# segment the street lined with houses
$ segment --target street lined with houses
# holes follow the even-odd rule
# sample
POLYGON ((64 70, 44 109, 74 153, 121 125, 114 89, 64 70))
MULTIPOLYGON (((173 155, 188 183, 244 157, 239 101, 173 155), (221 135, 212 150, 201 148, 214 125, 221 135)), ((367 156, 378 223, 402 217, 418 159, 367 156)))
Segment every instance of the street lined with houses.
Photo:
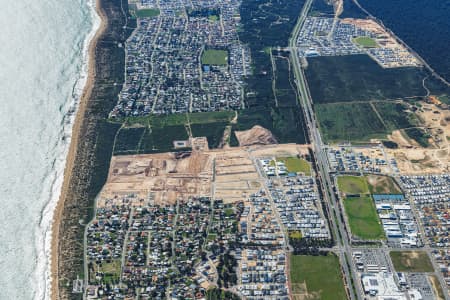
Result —
POLYGON ((238 40, 237 30, 239 23, 239 2, 213 0, 198 2, 170 0, 172 1, 146 1, 139 5, 139 10, 150 10, 155 12, 154 16, 137 19, 137 28, 126 43, 126 76, 125 83, 119 97, 119 102, 109 116, 114 117, 155 114, 215 111, 241 108, 243 104, 243 77, 251 73, 250 65, 251 61, 249 49, 238 40))
MULTIPOLYGON (((298 91, 298 98, 310 144, 277 143, 276 138, 230 148, 230 136, 239 119, 239 112, 228 124, 219 147, 210 149, 207 137, 193 137, 191 132, 186 140, 172 140, 178 151, 144 154, 113 156, 107 181, 97 198, 93 220, 86 226, 84 246, 84 277, 74 282, 73 293, 83 293, 84 299, 210 299, 218 293, 222 299, 277 300, 302 299, 448 299, 450 282, 449 224, 450 174, 411 175, 397 162, 397 157, 380 142, 354 144, 348 143, 326 144, 322 136, 305 75, 308 57, 368 54, 384 68, 419 65, 417 59, 373 20, 313 17, 309 14, 314 0, 306 0, 287 46, 283 48, 298 91), (316 259, 323 263, 303 268, 316 259)), ((209 0, 195 2, 184 0, 129 1, 138 26, 125 44, 126 54, 125 81, 117 104, 110 114, 111 119, 178 114, 232 110, 239 110, 245 103, 245 79, 253 70, 250 48, 239 40, 241 2, 209 0)), ((177 123, 189 133, 191 123, 177 123)), ((149 122, 143 132, 152 130, 149 122)))

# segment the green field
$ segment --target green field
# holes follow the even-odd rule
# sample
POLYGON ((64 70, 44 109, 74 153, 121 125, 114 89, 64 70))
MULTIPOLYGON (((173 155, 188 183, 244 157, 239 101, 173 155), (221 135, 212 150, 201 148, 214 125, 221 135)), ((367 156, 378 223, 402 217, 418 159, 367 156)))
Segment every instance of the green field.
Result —
POLYGON ((369 185, 369 189, 371 194, 402 194, 402 192, 398 185, 395 182, 392 177, 387 176, 371 175, 367 175, 366 177, 369 185))
POLYGON ((340 192, 347 194, 367 194, 369 191, 367 180, 365 177, 357 176, 339 176, 338 179, 338 185, 340 192))
POLYGON ((213 233, 209 233, 207 237, 207 241, 211 241, 216 239, 217 238, 217 234, 213 233))
POLYGON ((145 127, 139 127, 135 128, 121 128, 118 133, 116 137, 116 142, 114 146, 114 154, 126 154, 129 152, 133 154, 138 152, 139 144, 146 130, 145 127))
POLYGON ((391 251, 390 256, 395 269, 398 272, 433 272, 434 269, 430 260, 426 252, 424 251, 391 251))
POLYGON ((305 160, 300 158, 292 157, 288 157, 286 158, 277 158, 278 161, 284 162, 288 170, 288 172, 301 172, 306 173, 304 174, 308 176, 311 175, 311 168, 309 163, 305 160))
MULTIPOLYGON (((321 57, 308 58, 308 67, 305 71, 311 94, 314 103, 322 103, 343 102, 381 100, 398 99, 416 96, 425 96, 427 93, 422 84, 422 79, 428 75, 426 69, 413 67, 393 68, 383 68, 379 65, 367 55, 347 55, 349 56, 321 57)), ((427 87, 431 89, 433 94, 440 92, 435 88, 431 88, 431 80, 436 80, 431 78, 427 83, 427 87)))
POLYGON ((384 238, 384 234, 376 209, 375 205, 370 195, 368 195, 369 191, 369 185, 366 177, 358 176, 338 176, 338 186, 340 191, 348 196, 359 194, 360 196, 344 197, 344 206, 352 234, 362 239, 369 240, 384 238))
POLYGON ((100 268, 99 269, 100 272, 104 273, 104 281, 109 284, 117 283, 118 282, 120 278, 121 268, 121 264, 120 260, 113 260, 111 263, 103 262, 100 268))
POLYGON ((352 40, 354 44, 361 46, 365 48, 374 48, 378 47, 378 45, 375 40, 369 37, 361 36, 353 39, 352 40))
POLYGON ((328 104, 317 104, 314 106, 319 123, 320 129, 326 141, 368 141, 373 138, 383 138, 389 132, 369 103, 330 103, 328 104))
POLYGON ((207 65, 227 65, 228 52, 225 50, 207 49, 209 50, 205 50, 202 54, 201 60, 202 64, 207 65))
POLYGON ((347 141, 366 142, 373 138, 384 138, 393 131, 399 129, 407 129, 413 127, 418 126, 420 122, 418 118, 409 108, 406 102, 392 101, 385 101, 357 102, 358 103, 347 102, 341 102, 321 104, 316 104, 315 108, 321 131, 325 140, 332 142, 347 141))
POLYGON ((219 17, 216 15, 212 15, 208 16, 208 18, 209 20, 214 22, 219 20, 219 17))
POLYGON ((173 145, 173 140, 184 140, 188 139, 188 135, 186 130, 183 125, 175 125, 173 126, 167 126, 163 128, 152 127, 147 129, 140 142, 140 146, 136 153, 149 153, 168 152, 173 151, 174 146, 173 145))
POLYGON ((302 295, 307 297, 298 299, 342 300, 347 298, 343 283, 343 281, 338 257, 333 254, 329 254, 326 256, 314 256, 292 255, 290 257, 290 274, 294 299, 296 299, 294 295, 302 295))
POLYGON ((412 127, 418 125, 419 121, 416 115, 409 110, 407 104, 403 102, 388 102, 384 101, 382 102, 374 102, 373 106, 379 114, 383 119, 384 124, 386 124, 387 129, 391 131, 398 129, 402 129, 412 127))
POLYGON ((136 17, 141 18, 149 18, 159 16, 160 12, 160 10, 158 9, 140 9, 136 11, 135 10, 136 17))
POLYGON ((194 137, 207 136, 209 146, 213 149, 217 147, 222 137, 225 128, 235 116, 235 112, 231 111, 221 111, 219 112, 213 112, 165 115, 159 116, 151 115, 143 117, 133 117, 111 120, 112 123, 121 123, 123 125, 116 137, 115 142, 114 155, 123 154, 149 153, 173 151, 173 140, 186 140, 189 136, 185 126, 189 123, 194 137))
POLYGON ((212 112, 192 113, 188 114, 188 117, 191 124, 202 124, 218 122, 229 122, 234 118, 235 114, 235 112, 231 111, 219 111, 217 112, 212 112))
POLYGON ((301 231, 289 231, 289 238, 292 239, 300 239, 302 238, 302 234, 301 231))
POLYGON ((298 129, 302 127, 302 120, 296 118, 301 115, 288 108, 281 108, 272 110, 260 109, 247 109, 236 112, 232 111, 205 112, 197 113, 162 115, 150 115, 146 116, 111 119, 110 123, 124 125, 121 130, 116 141, 116 149, 115 154, 145 153, 161 152, 173 150, 172 140, 187 139, 187 134, 184 126, 189 123, 191 126, 193 136, 207 136, 210 148, 215 148, 219 144, 225 128, 237 115, 237 123, 232 125, 232 134, 230 138, 230 146, 238 146, 238 142, 234 134, 235 130, 247 130, 251 128, 255 125, 260 125, 270 130, 275 136, 280 143, 291 142, 304 143, 305 134, 298 129), (141 137, 142 129, 135 129, 140 127, 147 128, 146 133, 141 137), (138 153, 136 149, 139 142, 140 137, 140 148, 138 153))
POLYGON ((113 121, 116 122, 124 123, 128 126, 134 126, 138 125, 143 126, 148 126, 161 128, 167 126, 180 125, 184 125, 188 123, 195 124, 204 124, 218 122, 230 122, 233 118, 235 116, 235 112, 231 111, 219 111, 217 112, 212 112, 190 113, 185 114, 155 115, 151 115, 140 117, 130 117, 123 119, 117 119, 113 121))
POLYGON ((384 238, 384 233, 376 211, 376 208, 371 197, 372 196, 365 196, 345 198, 344 201, 344 206, 352 234, 362 239, 367 240, 381 239, 384 238))

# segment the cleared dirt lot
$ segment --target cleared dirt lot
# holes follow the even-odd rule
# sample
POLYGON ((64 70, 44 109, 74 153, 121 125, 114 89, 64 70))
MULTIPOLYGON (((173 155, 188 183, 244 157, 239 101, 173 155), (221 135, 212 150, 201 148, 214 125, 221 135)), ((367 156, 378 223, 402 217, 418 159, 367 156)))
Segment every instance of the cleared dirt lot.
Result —
POLYGON ((187 197, 196 195, 201 196, 209 196, 211 192, 212 161, 209 155, 199 152, 195 152, 190 155, 184 157, 171 153, 127 156, 116 156, 112 158, 108 180, 102 191, 100 199, 113 199, 118 196, 131 195, 135 195, 136 201, 147 200, 150 198, 156 203, 174 203, 178 197, 187 197))
POLYGON ((399 130, 393 132, 388 138, 399 145, 399 149, 388 149, 386 152, 397 160, 399 169, 403 173, 408 174, 431 173, 441 173, 450 171, 450 110, 441 108, 437 105, 429 103, 421 102, 421 108, 416 113, 421 122, 421 127, 426 129, 430 136, 429 140, 430 148, 424 148, 420 147, 417 142, 409 138, 399 130))
POLYGON ((398 168, 402 174, 422 174, 426 173, 433 174, 441 174, 450 171, 450 157, 445 150, 444 154, 441 149, 402 149, 400 150, 387 150, 388 156, 396 159, 398 166, 398 168))
POLYGON ((258 173, 254 163, 255 158, 262 157, 291 156, 308 153, 308 146, 291 144, 241 147, 211 150, 204 148, 197 151, 181 153, 168 153, 122 156, 114 156, 112 159, 107 182, 104 187, 99 198, 98 204, 99 208, 107 201, 120 201, 121 197, 128 196, 130 203, 138 206, 144 201, 150 201, 156 203, 175 203, 177 199, 195 196, 210 196, 216 199, 222 199, 226 202, 245 201, 249 195, 260 190, 263 178, 258 173))

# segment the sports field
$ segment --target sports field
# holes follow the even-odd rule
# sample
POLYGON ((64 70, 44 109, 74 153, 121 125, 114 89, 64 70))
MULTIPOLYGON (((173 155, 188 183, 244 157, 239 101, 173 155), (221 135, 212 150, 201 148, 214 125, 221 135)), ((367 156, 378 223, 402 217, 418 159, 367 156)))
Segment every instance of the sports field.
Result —
POLYGON ((208 16, 208 18, 209 20, 214 22, 219 20, 219 17, 216 15, 212 15, 208 16))
POLYGON ((378 47, 378 45, 375 40, 369 37, 363 36, 359 36, 361 37, 357 37, 352 40, 355 44, 365 48, 374 48, 378 47))
POLYGON ((305 173, 308 177, 311 173, 311 168, 309 163, 305 160, 300 158, 292 157, 288 157, 286 158, 277 158, 278 161, 283 162, 284 162, 288 170, 288 172, 301 172, 305 173))
POLYGON ((209 65, 227 65, 227 60, 228 52, 224 50, 222 50, 208 49, 203 52, 201 60, 202 64, 209 65))
POLYGON ((140 9, 135 12, 136 16, 136 17, 140 18, 144 18, 155 17, 159 15, 160 14, 160 10, 158 9, 140 9))
POLYGON ((293 295, 293 299, 303 299, 342 300, 347 298, 343 283, 341 271, 338 257, 333 254, 329 254, 326 256, 317 256, 295 255, 290 255, 290 273, 293 295))
POLYGON ((433 272, 434 270, 431 262, 426 252, 424 251, 393 251, 389 253, 396 272, 433 272))
POLYGON ((357 176, 339 176, 338 179, 338 185, 340 192, 347 194, 366 194, 369 192, 368 185, 367 181, 365 177, 357 176))
POLYGON ((362 239, 366 240, 383 239, 384 237, 384 232, 376 211, 376 208, 371 197, 369 196, 362 196, 358 197, 351 197, 344 199, 344 206, 352 234, 362 239))

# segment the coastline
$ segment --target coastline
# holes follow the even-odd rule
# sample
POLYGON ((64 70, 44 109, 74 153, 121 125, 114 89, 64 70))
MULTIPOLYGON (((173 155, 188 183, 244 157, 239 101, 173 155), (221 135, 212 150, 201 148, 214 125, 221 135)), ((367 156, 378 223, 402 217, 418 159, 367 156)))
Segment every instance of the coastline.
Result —
POLYGON ((58 202, 54 210, 51 228, 51 242, 50 265, 50 299, 60 299, 59 290, 59 281, 60 279, 58 267, 59 257, 59 246, 60 226, 64 209, 64 205, 69 191, 71 181, 74 175, 74 167, 80 140, 81 128, 85 120, 87 109, 87 105, 92 93, 95 82, 96 68, 96 57, 95 52, 98 40, 104 33, 106 29, 108 20, 106 15, 101 6, 101 0, 95 0, 95 10, 100 19, 100 23, 94 35, 89 43, 88 52, 88 64, 87 79, 81 97, 72 129, 71 141, 66 159, 66 163, 63 177, 64 177, 58 202))

